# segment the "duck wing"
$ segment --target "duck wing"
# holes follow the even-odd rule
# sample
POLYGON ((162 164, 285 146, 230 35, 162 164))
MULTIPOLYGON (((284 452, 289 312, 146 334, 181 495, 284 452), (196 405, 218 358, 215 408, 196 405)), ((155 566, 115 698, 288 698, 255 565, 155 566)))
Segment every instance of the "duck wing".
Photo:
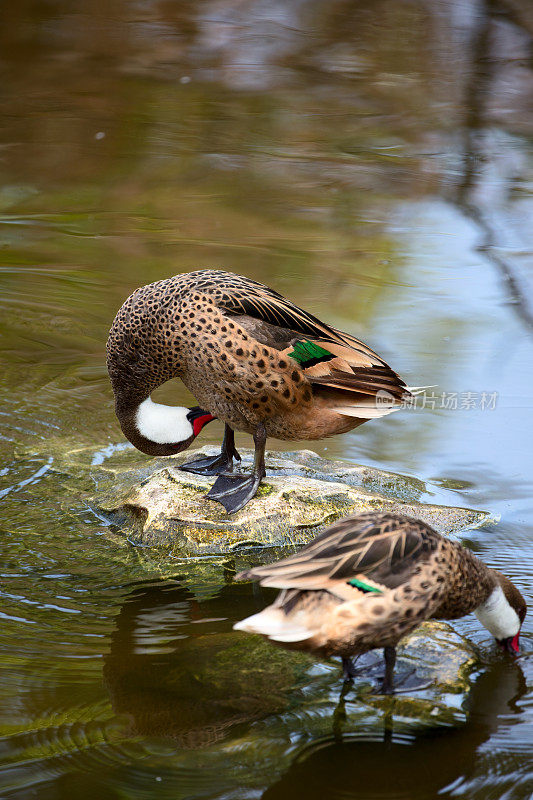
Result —
MULTIPOLYGON (((369 347, 355 337, 323 322, 310 313, 302 309, 271 288, 245 277, 222 271, 210 270, 204 270, 187 275, 190 280, 194 275, 194 287, 210 294, 220 309, 228 315, 239 317, 239 321, 247 327, 243 319, 247 317, 252 321, 258 321, 283 331, 280 342, 285 341, 285 346, 300 337, 317 339, 346 346, 363 356, 366 363, 386 366, 385 362, 369 347)), ((270 331, 271 335, 275 336, 274 332, 270 331)))
POLYGON ((348 583, 364 591, 377 591, 394 588, 408 581, 420 564, 428 561, 439 545, 440 535, 421 521, 400 515, 368 513, 346 518, 333 524, 314 540, 292 556, 274 563, 252 568, 237 575, 235 580, 258 580, 261 585, 284 589, 325 590, 339 595, 339 585, 344 586, 348 583))
POLYGON ((328 397, 331 405, 341 413, 358 416, 357 410, 366 405, 378 415, 389 412, 385 409, 385 401, 400 401, 410 394, 405 382, 383 361, 378 365, 371 362, 367 355, 345 345, 323 341, 306 341, 298 340, 283 352, 299 363, 315 392, 328 397), (376 405, 376 396, 380 391, 385 393, 383 406, 376 405))
POLYGON ((331 398, 339 413, 360 417, 380 416, 392 409, 376 408, 375 397, 380 390, 389 394, 397 401, 409 395, 405 382, 369 347, 358 339, 323 322, 310 313, 300 308, 269 287, 247 278, 222 271, 201 271, 194 286, 210 293, 218 306, 225 314, 234 318, 252 335, 264 344, 275 347, 297 361, 316 391, 330 396, 332 391, 337 394, 331 398))

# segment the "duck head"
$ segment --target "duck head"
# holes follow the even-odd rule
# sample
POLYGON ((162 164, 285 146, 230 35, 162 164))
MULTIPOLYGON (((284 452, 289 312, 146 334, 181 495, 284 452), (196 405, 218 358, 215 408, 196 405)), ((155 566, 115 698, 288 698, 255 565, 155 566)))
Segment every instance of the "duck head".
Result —
POLYGON ((192 408, 165 405, 153 402, 150 397, 140 403, 128 414, 120 414, 119 419, 123 432, 130 442, 140 451, 150 456, 167 456, 177 454, 188 448, 206 424, 215 419, 213 415, 197 406, 192 408))
POLYGON ((497 571, 492 570, 496 580, 496 584, 486 601, 477 608, 475 613, 479 620, 495 638, 497 643, 502 650, 516 655, 519 651, 519 639, 521 628, 525 618, 527 609, 526 603, 522 595, 510 580, 497 571))
POLYGON ((181 355, 179 342, 173 340, 170 345, 154 322, 154 302, 150 300, 154 285, 143 287, 132 294, 119 310, 111 328, 107 344, 107 365, 115 399, 115 411, 122 430, 127 439, 140 451, 150 456, 170 456, 181 452, 189 447, 205 425, 214 419, 213 415, 197 406, 192 408, 165 405, 152 401, 151 394, 156 388, 172 378, 183 378, 185 368, 181 355))

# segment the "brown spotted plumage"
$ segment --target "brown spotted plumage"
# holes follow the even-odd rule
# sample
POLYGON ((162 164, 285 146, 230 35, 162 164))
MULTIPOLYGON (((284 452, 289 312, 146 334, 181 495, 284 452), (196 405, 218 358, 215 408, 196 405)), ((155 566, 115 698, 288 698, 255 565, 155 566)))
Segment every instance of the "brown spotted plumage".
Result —
POLYGON ((138 408, 161 383, 178 376, 197 399, 202 409, 226 423, 225 448, 219 458, 185 465, 188 470, 214 474, 232 470, 232 457, 237 457, 233 442, 233 429, 245 431, 254 435, 257 456, 252 477, 223 474, 208 495, 222 502, 229 511, 238 511, 253 495, 264 472, 263 454, 264 441, 269 435, 286 440, 319 439, 348 431, 370 419, 394 411, 409 392, 404 382, 376 353, 357 339, 326 324, 267 287, 249 279, 221 271, 203 270, 152 283, 133 292, 118 312, 110 332, 107 347, 108 368, 116 400, 116 411, 124 433, 135 445, 147 453, 178 452, 177 439, 158 443, 158 448, 151 447, 149 435, 140 438, 138 408))
POLYGON ((346 679, 353 675, 350 657, 377 648, 385 648, 388 669, 383 687, 386 692, 391 690, 395 648, 400 639, 427 619, 456 619, 474 611, 507 649, 517 650, 519 631, 525 615, 525 602, 516 588, 506 577, 488 567, 469 550, 439 534, 421 521, 390 513, 370 513, 346 518, 334 524, 296 554, 273 564, 253 568, 237 575, 236 580, 258 580, 262 585, 282 589, 273 605, 236 625, 238 629, 259 633, 288 648, 307 650, 326 657, 342 656, 346 679))

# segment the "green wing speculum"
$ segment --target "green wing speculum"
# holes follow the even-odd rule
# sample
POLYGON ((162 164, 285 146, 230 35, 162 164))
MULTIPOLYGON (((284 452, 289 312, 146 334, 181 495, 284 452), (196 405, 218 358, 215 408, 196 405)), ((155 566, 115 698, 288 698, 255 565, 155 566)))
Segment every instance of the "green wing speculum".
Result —
POLYGON ((287 354, 293 358, 304 368, 310 367, 320 363, 326 362, 335 358, 335 355, 324 348, 310 341, 298 341, 293 346, 293 350, 287 354))

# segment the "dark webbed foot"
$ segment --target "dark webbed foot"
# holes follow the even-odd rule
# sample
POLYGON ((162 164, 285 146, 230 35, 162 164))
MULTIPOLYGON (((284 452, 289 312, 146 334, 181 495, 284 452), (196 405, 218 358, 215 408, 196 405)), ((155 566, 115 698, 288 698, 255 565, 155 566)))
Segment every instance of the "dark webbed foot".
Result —
MULTIPOLYGON (((178 469, 197 474, 209 476, 218 475, 226 471, 230 471, 233 467, 233 458, 222 452, 218 456, 201 458, 182 464, 178 469)), ((240 459, 236 450, 234 455, 240 459)))
POLYGON ((381 664, 381 658, 371 658, 370 654, 364 654, 362 663, 358 660, 362 657, 360 655, 356 660, 359 665, 357 668, 355 665, 354 659, 342 657, 343 678, 344 682, 352 682, 355 677, 363 676, 380 664, 381 664))
POLYGON ((385 684, 385 680, 375 692, 379 694, 395 695, 405 693, 410 693, 427 689, 433 685, 433 681, 428 681, 424 683, 421 682, 414 668, 405 673, 395 680, 394 684, 389 686, 385 684))
POLYGON ((396 661, 396 652, 394 647, 384 647, 385 671, 379 668, 382 663, 381 658, 370 660, 370 653, 364 655, 357 658, 358 667, 356 668, 353 659, 342 657, 344 685, 351 684, 355 677, 366 677, 378 683, 369 693, 391 695, 420 691, 430 687, 432 682, 421 683, 414 668, 401 671, 394 680, 394 669, 396 661), (367 663, 362 663, 359 659, 363 659, 367 663))
POLYGON ((228 513, 235 513, 244 507, 255 495, 261 480, 266 474, 264 463, 264 454, 266 439, 266 433, 264 425, 260 423, 254 434, 255 452, 253 470, 250 475, 244 474, 239 475, 230 473, 220 474, 206 497, 221 503, 228 513))
POLYGON ((193 473, 209 476, 216 475, 226 472, 231 472, 233 468, 233 458, 241 462, 241 457, 235 447, 233 430, 226 424, 225 429, 221 452, 218 456, 201 458, 182 464, 179 469, 193 473))
POLYGON ((225 509, 228 513, 234 513, 241 509, 254 497, 256 493, 263 475, 252 473, 251 475, 243 474, 230 474, 224 473, 219 476, 211 489, 206 496, 208 499, 215 500, 223 505, 225 509))
POLYGON ((414 668, 409 670, 399 677, 395 682, 393 678, 396 659, 396 648, 389 646, 384 648, 385 673, 380 685, 373 693, 391 695, 419 691, 427 688, 431 686, 433 682, 420 683, 414 668))

